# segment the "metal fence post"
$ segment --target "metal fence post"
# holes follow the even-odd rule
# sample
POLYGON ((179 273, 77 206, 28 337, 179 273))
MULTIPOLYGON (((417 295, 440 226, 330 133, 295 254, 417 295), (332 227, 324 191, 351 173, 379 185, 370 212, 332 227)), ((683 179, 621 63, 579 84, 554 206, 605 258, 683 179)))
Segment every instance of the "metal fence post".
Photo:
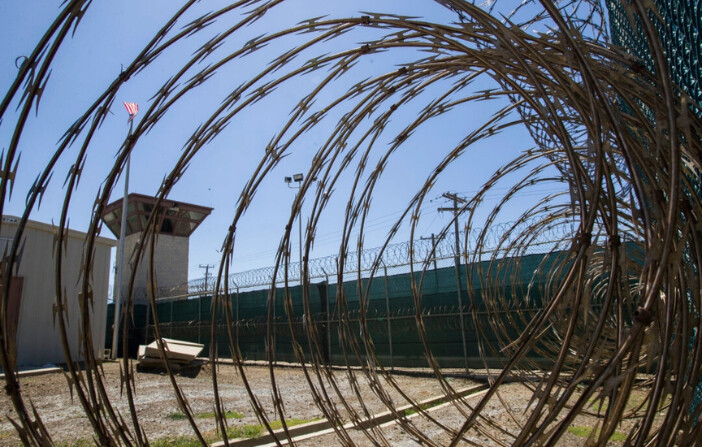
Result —
POLYGON ((393 352, 392 332, 390 307, 389 286, 388 279, 387 268, 383 262, 385 286, 386 310, 386 315, 388 334, 389 353, 390 359, 390 367, 391 371, 394 371, 393 352))
POLYGON ((236 295, 235 314, 236 326, 235 330, 236 342, 238 348, 239 340, 239 289, 238 284, 236 287, 236 295))
MULTIPOLYGON (((275 284, 272 284, 273 290, 270 294, 271 299, 269 299, 270 305, 272 306, 273 320, 271 323, 272 329, 272 342, 271 353, 274 366, 277 366, 277 358, 276 354, 277 348, 276 320, 276 305, 274 297, 275 291, 275 284)), ((274 280, 269 276, 271 282, 274 280)))
POLYGON ((326 353, 326 357, 329 365, 333 364, 332 363, 331 336, 331 320, 329 298, 329 279, 328 275, 324 269, 322 268, 325 278, 325 301, 326 323, 326 342, 327 346, 326 353))
POLYGON ((146 310, 145 332, 144 339, 145 345, 149 345, 149 330, 150 310, 151 304, 149 299, 147 295, 146 310))
POLYGON ((169 334, 170 332, 170 338, 173 338, 173 304, 174 300, 172 299, 171 298, 170 305, 171 303, 170 310, 170 329, 169 334))

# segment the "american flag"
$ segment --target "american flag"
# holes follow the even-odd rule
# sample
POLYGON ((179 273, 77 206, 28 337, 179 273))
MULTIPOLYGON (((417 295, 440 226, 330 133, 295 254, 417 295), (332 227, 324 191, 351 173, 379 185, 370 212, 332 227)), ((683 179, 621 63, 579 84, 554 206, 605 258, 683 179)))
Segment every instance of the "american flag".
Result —
POLYGON ((138 112, 138 103, 124 102, 123 103, 126 109, 129 114, 129 118, 128 122, 131 122, 138 112))

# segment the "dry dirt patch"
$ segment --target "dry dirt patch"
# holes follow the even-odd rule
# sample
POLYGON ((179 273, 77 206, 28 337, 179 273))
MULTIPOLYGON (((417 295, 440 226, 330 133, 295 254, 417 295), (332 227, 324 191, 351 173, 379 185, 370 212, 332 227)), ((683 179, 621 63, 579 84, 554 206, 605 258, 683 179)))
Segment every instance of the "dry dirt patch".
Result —
MULTIPOLYGON (((62 446, 88 445, 93 434, 78 399, 72 398, 65 378, 60 372, 20 379, 20 384, 26 403, 33 402, 55 442, 62 446)), ((168 375, 138 372, 136 378, 136 406, 140 423, 150 440, 192 435, 193 431, 187 420, 182 417, 168 375)), ((499 445, 494 438, 509 442, 514 440, 509 433, 514 433, 529 414, 527 406, 532 395, 531 387, 521 383, 511 383, 500 386, 500 399, 491 399, 481 413, 492 422, 482 421, 479 428, 468 432, 465 439, 480 445, 499 445), (505 411, 505 405, 511 409, 516 418, 505 411)), ((412 414, 404 424, 390 423, 381 427, 382 435, 392 446, 415 446, 419 443, 412 432, 424 434, 435 442, 447 445, 451 436, 436 421, 449 429, 456 430, 464 423, 466 408, 460 404, 448 403, 430 410, 429 415, 434 421, 420 414, 412 414)), ((275 379, 282 396, 286 419, 309 421, 324 418, 323 414, 314 401, 309 384, 301 368, 283 367, 275 369, 275 379)), ((217 370, 219 389, 224 409, 230 412, 229 427, 242 427, 259 424, 237 368, 232 365, 220 365, 217 370)), ((177 377, 177 383, 187 398, 200 430, 211 435, 216 431, 216 422, 212 416, 214 397, 211 366, 206 365, 196 377, 177 377)), ((255 397, 266 410, 269 421, 280 419, 273 404, 270 372, 267 366, 245 366, 245 376, 255 397)), ((443 394, 439 381, 427 374, 408 374, 393 375, 396 386, 417 402, 443 394)), ((104 377, 110 399, 115 408, 129 422, 129 409, 126 395, 120 393, 120 377, 118 363, 104 363, 104 377)), ((588 430, 595 426, 597 420, 594 416, 580 415, 561 439, 559 446, 585 445, 588 430)), ((3 418, 0 424, 0 446, 19 446, 19 441, 7 418, 15 416, 10 400, 3 394, 0 399, 3 418)), ((388 410, 386 406, 376 395, 362 373, 356 371, 358 391, 368 413, 375 414, 388 410)), ((346 371, 338 369, 333 372, 336 387, 352 408, 363 415, 361 403, 350 385, 346 371)), ((302 446, 341 445, 335 435, 331 434, 297 443, 302 446)), ((380 383, 396 407, 408 404, 386 380, 382 379, 380 383)), ((349 416, 327 380, 322 383, 347 422, 349 416)), ((361 430, 349 430, 350 436, 358 446, 373 445, 361 430)), ((449 377, 447 382, 456 390, 476 384, 461 378, 449 377)), ((617 429, 619 435, 628 433, 635 421, 625 419, 617 429)), ((637 390, 630 401, 643 402, 645 392, 637 390)), ((315 387, 321 391, 317 376, 311 375, 315 387)), ((612 439, 608 445, 622 445, 621 440, 612 439)), ((478 397, 466 400, 468 405, 476 403, 478 397)))
MULTIPOLYGON (((78 441, 91 439, 92 431, 77 396, 72 397, 65 377, 59 372, 39 376, 20 378, 20 386, 26 403, 33 402, 55 442, 71 445, 78 441)), ((150 440, 192 434, 192 429, 187 420, 177 417, 180 411, 168 375, 138 372, 135 380, 136 390, 135 406, 141 423, 150 440)), ((315 404, 307 381, 300 368, 276 368, 275 379, 283 397, 286 419, 316 420, 324 416, 315 404)), ((231 365, 219 365, 217 372, 220 393, 225 410, 242 417, 228 419, 229 426, 259 424, 237 368, 231 365)), ((177 383, 187 398, 194 414, 212 413, 214 398, 211 367, 206 365, 196 377, 177 377, 177 383)), ((274 411, 270 372, 266 366, 246 366, 245 374, 255 396, 266 409, 270 420, 280 419, 274 411)), ((433 378, 394 375, 397 386, 417 401, 441 394, 440 384, 433 378)), ((123 416, 125 420, 129 421, 129 408, 126 394, 121 393, 119 367, 117 363, 104 363, 104 377, 108 394, 113 405, 123 416)), ((19 440, 7 418, 16 416, 8 396, 0 396, 3 419, 0 425, 0 445, 19 445, 19 440)), ((362 374, 357 374, 359 392, 369 412, 376 413, 387 409, 364 380, 362 374)), ((352 391, 345 370, 334 370, 334 376, 337 387, 353 408, 361 411, 359 400, 352 391)), ((196 422, 202 432, 211 432, 217 428, 213 417, 199 417, 196 422)), ((407 402, 384 380, 382 386, 399 407, 407 402)), ((450 379, 456 388, 467 386, 472 382, 460 379, 450 379)), ((340 399, 334 396, 334 401, 341 410, 340 399)))

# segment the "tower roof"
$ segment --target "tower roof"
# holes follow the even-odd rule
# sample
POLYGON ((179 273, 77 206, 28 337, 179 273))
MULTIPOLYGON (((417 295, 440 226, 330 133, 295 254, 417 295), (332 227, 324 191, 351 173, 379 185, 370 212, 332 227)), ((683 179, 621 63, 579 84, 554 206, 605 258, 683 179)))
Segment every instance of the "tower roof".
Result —
MULTIPOLYGON (((158 205, 162 216, 159 233, 184 237, 188 237, 211 212, 213 208, 206 207, 193 204, 165 199, 158 205)), ((128 208, 126 235, 142 232, 146 229, 147 222, 157 203, 157 198, 141 194, 131 193, 128 196, 128 208)), ((119 239, 122 215, 122 207, 123 197, 107 205, 101 217, 105 223, 115 236, 119 239)))

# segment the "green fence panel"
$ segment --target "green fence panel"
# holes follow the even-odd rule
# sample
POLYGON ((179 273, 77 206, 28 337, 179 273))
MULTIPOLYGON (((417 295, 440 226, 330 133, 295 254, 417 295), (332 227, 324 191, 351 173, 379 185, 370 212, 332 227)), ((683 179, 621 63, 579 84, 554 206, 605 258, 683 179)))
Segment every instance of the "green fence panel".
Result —
MULTIPOLYGON (((566 251, 548 254, 535 254, 491 263, 487 261, 462 267, 458 270, 463 308, 459 307, 456 269, 452 267, 355 280, 338 284, 316 283, 303 290, 299 286, 232 293, 219 301, 215 318, 216 340, 212 340, 212 297, 204 296, 185 300, 163 301, 157 304, 158 319, 162 336, 205 344, 204 356, 209 356, 211 347, 215 346, 219 357, 232 357, 226 315, 228 311, 232 339, 244 360, 266 360, 268 356, 268 314, 275 318, 271 332, 275 348, 275 359, 281 361, 297 361, 296 352, 301 352, 307 362, 314 357, 337 364, 360 364, 375 359, 385 366, 429 366, 425 355, 429 351, 440 367, 482 367, 481 350, 487 355, 490 367, 499 366, 499 359, 507 355, 500 350, 519 335, 540 308, 547 290, 547 279, 556 265, 566 265, 566 251), (311 316, 316 332, 316 342, 311 344, 304 326, 307 312, 311 316), (426 337, 426 347, 422 344, 416 314, 420 314, 426 337), (413 293, 413 282, 418 295, 418 304, 413 293), (461 313, 465 335, 461 334, 461 313), (464 358, 463 338, 468 359, 464 358)), ((145 305, 135 312, 134 343, 145 342, 145 305)), ((538 345, 529 358, 538 360, 545 352, 538 345)), ((153 339, 153 326, 149 327, 149 340, 153 339)))

